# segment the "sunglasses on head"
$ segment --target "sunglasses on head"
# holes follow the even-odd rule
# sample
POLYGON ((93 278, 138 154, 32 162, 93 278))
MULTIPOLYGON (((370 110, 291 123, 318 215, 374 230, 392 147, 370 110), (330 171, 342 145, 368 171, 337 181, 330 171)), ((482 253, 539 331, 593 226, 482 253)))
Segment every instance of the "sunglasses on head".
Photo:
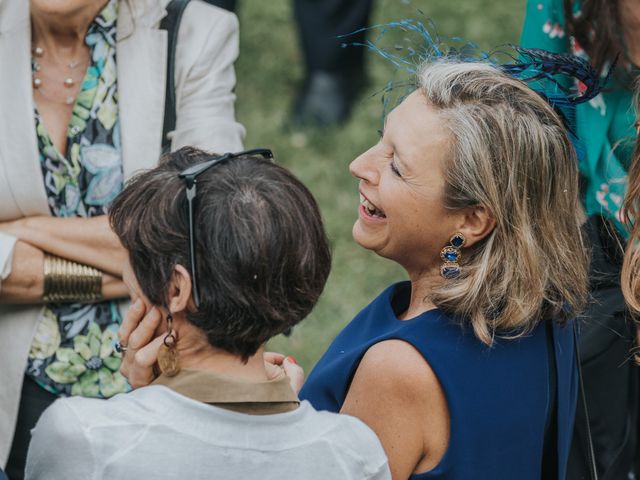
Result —
POLYGON ((195 233, 194 212, 194 201, 196 197, 196 192, 197 178, 206 171, 215 166, 233 159, 244 156, 262 156, 265 160, 269 160, 273 161, 274 156, 271 150, 267 149, 253 149, 235 153, 228 153, 205 162, 194 165, 182 171, 177 175, 185 182, 188 211, 189 232, 188 233, 191 270, 193 299, 197 308, 200 308, 200 298, 198 286, 196 262, 195 233))

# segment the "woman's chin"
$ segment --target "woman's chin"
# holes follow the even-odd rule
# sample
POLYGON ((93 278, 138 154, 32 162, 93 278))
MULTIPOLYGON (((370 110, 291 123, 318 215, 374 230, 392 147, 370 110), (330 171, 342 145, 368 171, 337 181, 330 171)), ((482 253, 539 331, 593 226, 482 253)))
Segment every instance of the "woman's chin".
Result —
POLYGON ((379 255, 384 256, 381 252, 385 243, 381 237, 381 232, 372 232, 370 226, 364 225, 361 219, 358 219, 354 224, 352 231, 352 235, 355 242, 362 247, 368 250, 371 250, 379 255))

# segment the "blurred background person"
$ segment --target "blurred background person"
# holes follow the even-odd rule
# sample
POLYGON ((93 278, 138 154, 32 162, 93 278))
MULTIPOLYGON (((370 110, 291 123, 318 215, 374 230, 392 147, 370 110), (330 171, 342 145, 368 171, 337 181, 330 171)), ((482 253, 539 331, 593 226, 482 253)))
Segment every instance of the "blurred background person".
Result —
POLYGON ((154 312, 156 322, 146 322, 136 333, 122 338, 126 356, 142 356, 136 345, 160 332, 163 351, 159 356, 161 375, 152 385, 105 401, 81 398, 61 399, 45 412, 35 430, 29 453, 26 478, 83 480, 88 478, 225 479, 307 479, 383 480, 391 478, 384 452, 375 434, 356 418, 315 411, 308 402, 300 403, 284 371, 263 361, 264 343, 273 336, 286 331, 306 317, 321 295, 331 267, 330 249, 316 203, 310 193, 292 174, 271 162, 271 152, 234 154, 220 157, 186 147, 164 158, 158 168, 135 176, 115 202, 110 213, 111 222, 129 257, 123 278, 139 312, 154 312), (190 180, 198 179, 194 214, 185 215, 190 180), (187 168, 193 176, 178 177, 187 168), (169 355, 173 363, 162 362, 169 355))
MULTIPOLYGON (((332 126, 344 121, 349 117, 354 102, 362 92, 366 82, 365 61, 365 48, 342 48, 343 43, 364 43, 367 32, 354 32, 368 26, 372 7, 372 0, 293 0, 293 6, 295 20, 304 62, 304 80, 297 92, 290 120, 291 126, 332 126), (338 38, 343 35, 350 35, 346 38, 338 38)), ((235 12, 237 4, 236 0, 205 0, 209 3, 235 12)))
MULTIPOLYGON (((168 2, 117 0, 68 0, 53 2, 42 0, 3 0, 0 4, 0 61, 12 67, 4 69, 0 91, 0 109, 7 114, 0 118, 0 346, 0 462, 12 480, 21 479, 31 431, 42 411, 59 396, 110 397, 129 388, 119 371, 120 354, 113 349, 124 306, 117 301, 128 295, 121 278, 126 254, 111 231, 105 215, 124 182, 134 171, 156 165, 161 150, 167 52, 166 33, 158 28, 168 2)), ((234 15, 193 0, 185 11, 178 41, 176 71, 177 125, 171 136, 173 148, 189 144, 220 151, 240 149, 245 130, 234 120, 234 62, 238 53, 238 25, 234 15)))
POLYGON ((369 25, 372 0, 294 0, 294 11, 304 59, 305 73, 304 82, 296 97, 291 118, 292 125, 328 126, 337 124, 347 119, 351 112, 352 105, 365 86, 365 49, 351 47, 341 48, 342 43, 364 43, 367 32, 353 33, 369 25), (346 38, 337 37, 354 33, 346 38))
MULTIPOLYGON (((578 105, 575 111, 575 131, 579 140, 579 163, 582 181, 582 198, 589 218, 587 228, 592 248, 592 259, 590 276, 592 300, 588 307, 580 341, 587 401, 598 470, 603 478, 627 478, 637 454, 639 425, 638 421, 640 372, 629 359, 635 338, 635 327, 628 317, 619 281, 622 262, 622 246, 628 233, 623 224, 623 200, 627 185, 627 174, 631 162, 635 133, 635 115, 632 106, 632 84, 640 64, 640 3, 634 0, 529 0, 521 40, 522 46, 543 49, 559 53, 573 53, 590 61, 601 75, 606 75, 618 56, 617 68, 605 91, 589 102, 578 105)), ((577 422, 568 478, 585 478, 587 461, 585 425, 577 422)))

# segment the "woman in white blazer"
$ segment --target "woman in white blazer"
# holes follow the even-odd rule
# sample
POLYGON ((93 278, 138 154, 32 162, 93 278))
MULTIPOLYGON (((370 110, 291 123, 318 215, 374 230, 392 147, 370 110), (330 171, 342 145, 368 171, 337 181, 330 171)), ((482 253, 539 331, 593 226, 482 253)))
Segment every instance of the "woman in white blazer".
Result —
MULTIPOLYGON (((126 291, 121 279, 125 253, 109 228, 105 214, 123 182, 138 170, 154 167, 160 157, 166 82, 167 32, 159 28, 169 0, 65 0, 51 3, 45 0, 0 0, 0 176, 0 384, 0 462, 12 479, 20 478, 30 432, 40 411, 59 395, 110 396, 126 388, 119 376, 119 353, 114 350, 115 338, 112 326, 124 314, 126 291), (20 400, 29 383, 32 397, 20 400)), ((192 0, 184 12, 178 36, 175 73, 177 118, 175 131, 169 133, 172 151, 186 144, 215 152, 240 151, 245 130, 234 120, 234 62, 238 54, 238 24, 235 15, 197 0, 192 0)))

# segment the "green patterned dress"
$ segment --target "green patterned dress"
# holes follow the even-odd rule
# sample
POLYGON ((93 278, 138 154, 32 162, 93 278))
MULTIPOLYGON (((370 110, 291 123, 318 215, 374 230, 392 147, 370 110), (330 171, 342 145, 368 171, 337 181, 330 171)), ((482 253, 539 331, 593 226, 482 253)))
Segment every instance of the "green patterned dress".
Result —
MULTIPOLYGON (((599 214, 612 221, 622 235, 627 236, 627 230, 623 223, 622 205, 627 185, 627 176, 636 135, 635 128, 635 113, 632 106, 632 86, 618 80, 610 82, 605 91, 590 101, 576 106, 576 132, 580 142, 581 158, 579 167, 585 181, 583 199, 588 215, 599 214)), ((576 40, 565 32, 564 6, 562 0, 528 0, 526 15, 521 38, 522 47, 539 48, 558 53, 571 53, 589 60, 588 56, 576 40)), ((573 1, 573 16, 581 15, 580 1, 573 1)), ((603 71, 608 72, 608 65, 603 71)), ((635 69, 632 74, 637 75, 635 69)))
MULTIPOLYGON (((116 73, 116 36, 117 0, 110 0, 89 27, 85 41, 90 50, 90 63, 75 104, 67 134, 67 156, 62 155, 54 146, 36 108, 35 121, 42 172, 50 211, 55 217, 92 217, 106 214, 110 204, 123 188, 123 181, 116 73)), ((104 398, 129 390, 127 382, 119 372, 121 357, 114 349, 121 317, 116 301, 108 301, 94 304, 49 304, 45 306, 30 352, 26 373, 47 391, 61 396, 76 395, 104 398)), ((32 67, 37 70, 38 66, 35 60, 32 67)))

